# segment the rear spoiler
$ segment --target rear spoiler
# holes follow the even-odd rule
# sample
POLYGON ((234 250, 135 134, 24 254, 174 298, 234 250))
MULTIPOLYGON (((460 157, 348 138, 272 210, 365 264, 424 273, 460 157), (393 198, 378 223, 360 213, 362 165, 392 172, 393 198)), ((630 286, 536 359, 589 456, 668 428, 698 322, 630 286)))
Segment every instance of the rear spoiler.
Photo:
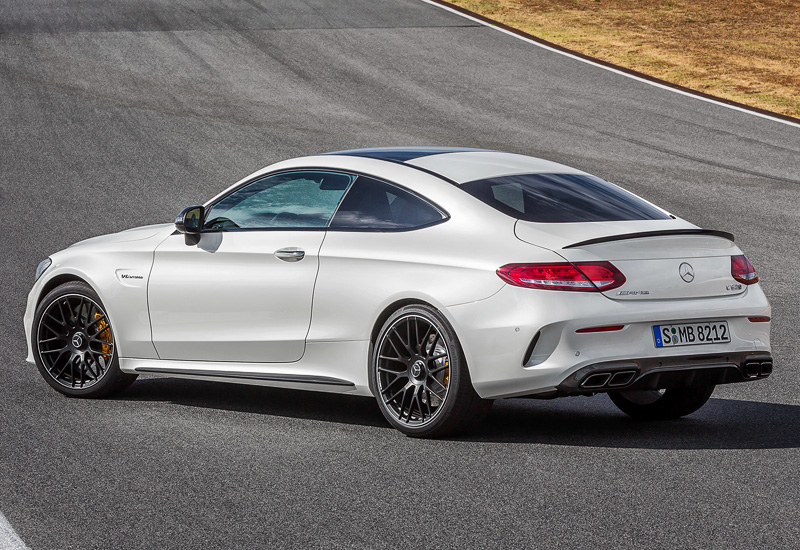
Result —
POLYGON ((608 242, 651 237, 681 235, 700 235, 720 237, 734 242, 734 234, 726 232, 714 230, 696 229, 674 229, 672 230, 662 230, 631 233, 595 238, 564 246, 563 249, 579 247, 608 242))

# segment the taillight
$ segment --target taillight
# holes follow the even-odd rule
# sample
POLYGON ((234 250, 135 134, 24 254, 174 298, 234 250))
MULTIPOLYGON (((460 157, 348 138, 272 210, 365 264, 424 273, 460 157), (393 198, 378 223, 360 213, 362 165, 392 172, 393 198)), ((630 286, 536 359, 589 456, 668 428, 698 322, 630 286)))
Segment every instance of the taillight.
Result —
POLYGON ((507 264, 497 270, 498 276, 512 285, 530 288, 557 290, 594 292, 610 290, 618 287, 624 284, 626 280, 623 274, 609 262, 591 262, 571 263, 562 263, 532 264, 507 264))
POLYGON ((754 267, 745 255, 731 256, 731 273, 734 279, 737 281, 747 285, 757 283, 759 279, 754 267))

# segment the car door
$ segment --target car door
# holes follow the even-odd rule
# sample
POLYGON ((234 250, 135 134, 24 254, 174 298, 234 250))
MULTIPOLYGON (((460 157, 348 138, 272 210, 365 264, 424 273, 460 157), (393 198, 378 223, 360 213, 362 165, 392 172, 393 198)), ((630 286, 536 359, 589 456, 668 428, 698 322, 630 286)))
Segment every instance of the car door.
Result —
POLYGON ((318 267, 318 255, 329 221, 354 176, 333 172, 304 170, 288 172, 261 177, 238 188, 205 209, 203 229, 198 238, 177 232, 166 239, 156 250, 148 288, 148 295, 153 342, 161 359, 207 361, 260 362, 293 362, 302 358, 311 317, 311 304, 318 267))
POLYGON ((442 296, 459 286, 457 282, 465 270, 460 266, 449 266, 444 243, 434 227, 449 219, 444 211, 426 199, 394 184, 360 175, 346 195, 331 222, 320 255, 320 267, 314 296, 314 319, 308 341, 341 341, 367 338, 373 326, 377 307, 393 295, 405 298, 408 290, 442 296))

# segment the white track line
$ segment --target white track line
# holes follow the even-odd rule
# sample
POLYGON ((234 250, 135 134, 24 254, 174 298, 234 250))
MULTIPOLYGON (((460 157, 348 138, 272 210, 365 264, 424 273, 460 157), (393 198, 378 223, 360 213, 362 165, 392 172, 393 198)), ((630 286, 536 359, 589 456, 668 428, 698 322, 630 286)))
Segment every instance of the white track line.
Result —
POLYGON ((506 34, 533 45, 605 70, 666 90, 689 97, 724 107, 790 126, 800 128, 800 124, 778 118, 765 114, 697 95, 686 91, 677 89, 604 65, 540 43, 461 12, 457 10, 430 0, 420 0, 423 2, 448 11, 462 17, 506 34))
POLYGON ((29 550, 25 543, 21 540, 7 520, 4 515, 0 511, 0 550, 29 550))

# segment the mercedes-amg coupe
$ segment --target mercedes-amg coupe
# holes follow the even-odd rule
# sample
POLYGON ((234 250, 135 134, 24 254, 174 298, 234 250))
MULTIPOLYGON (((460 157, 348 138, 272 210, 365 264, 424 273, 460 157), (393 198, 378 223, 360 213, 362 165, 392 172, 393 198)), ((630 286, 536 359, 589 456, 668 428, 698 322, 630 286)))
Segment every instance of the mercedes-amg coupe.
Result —
POLYGON ((50 256, 39 265, 25 315, 29 356, 50 386, 69 396, 99 397, 127 387, 141 373, 373 396, 389 423, 408 435, 434 437, 466 431, 485 415, 494 399, 512 397, 545 398, 606 393, 623 412, 638 418, 671 419, 692 413, 706 402, 717 384, 758 380, 771 374, 770 309, 754 268, 727 232, 702 229, 607 181, 567 166, 526 156, 486 150, 429 147, 349 150, 282 161, 250 175, 203 205, 184 208, 173 224, 153 225, 89 239, 50 256))

